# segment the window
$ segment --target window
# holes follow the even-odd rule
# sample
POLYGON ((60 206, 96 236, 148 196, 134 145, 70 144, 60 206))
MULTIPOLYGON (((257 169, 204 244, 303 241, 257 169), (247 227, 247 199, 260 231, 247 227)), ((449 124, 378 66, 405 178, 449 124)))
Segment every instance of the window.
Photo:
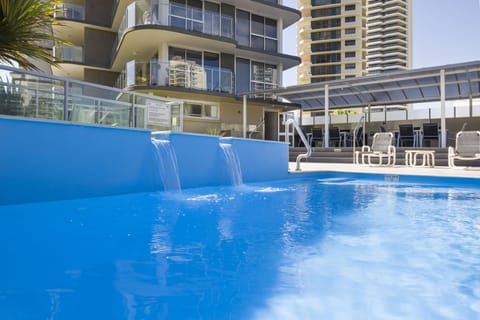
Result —
POLYGON ((170 24, 171 26, 188 30, 200 32, 203 32, 203 2, 199 0, 170 0, 170 24))
MULTIPOLYGON (((236 61, 236 94, 241 93, 259 90, 261 91, 276 88, 278 81, 277 66, 275 65, 266 64, 262 62, 251 61, 247 59, 237 58, 236 61)), ((262 96, 258 98, 265 98, 262 96)))
POLYGON ((205 3, 204 22, 204 32, 212 35, 216 35, 216 36, 220 35, 220 7, 218 4, 206 1, 205 3))
POLYGON ((356 52, 345 52, 345 58, 354 58, 356 56, 356 52))
POLYGON ((223 3, 221 5, 221 36, 229 38, 233 38, 233 27, 234 23, 235 9, 233 6, 223 3))
POLYGON ((356 29, 354 28, 348 28, 346 29, 345 30, 345 34, 354 34, 356 33, 356 29))
POLYGON ((236 39, 239 44, 245 46, 250 46, 250 16, 249 12, 244 11, 240 10, 237 10, 236 15, 236 39))
POLYGON ((339 19, 330 19, 328 20, 312 21, 311 24, 312 31, 313 30, 325 28, 339 27, 341 23, 341 20, 339 19))
POLYGON ((352 5, 346 5, 345 7, 345 11, 350 11, 355 10, 355 6, 354 4, 352 5))
POLYGON ((336 4, 340 3, 340 0, 312 0, 312 6, 318 6, 325 5, 336 4))
POLYGON ((278 50, 277 26, 277 21, 272 19, 266 18, 265 19, 265 50, 268 51, 273 52, 277 52, 278 50))
POLYGON ((174 27, 185 29, 186 17, 186 0, 171 0, 170 3, 170 25, 174 27))
POLYGON ((251 19, 251 47, 257 49, 277 52, 277 24, 276 20, 275 20, 252 14, 251 19))
POLYGON ((263 49, 264 47, 264 17, 256 15, 252 15, 251 20, 251 47, 254 48, 259 49, 263 49))
POLYGON ((311 67, 311 72, 312 76, 318 75, 335 74, 341 74, 341 66, 339 65, 331 65, 327 66, 319 66, 311 67))
POLYGON ((345 22, 347 23, 351 22, 355 22, 356 21, 356 17, 354 16, 348 16, 350 17, 345 17, 345 22))
POLYGON ((206 83, 207 90, 212 91, 217 91, 215 92, 221 91, 220 67, 220 58, 219 54, 215 53, 208 52, 204 52, 204 69, 206 73, 206 77, 207 85, 206 83))
POLYGON ((346 40, 345 42, 345 46, 354 46, 356 42, 355 40, 346 40))
POLYGON ((219 107, 220 106, 208 103, 189 102, 185 102, 184 107, 184 114, 186 117, 199 118, 210 119, 219 120, 219 107))
POLYGON ((229 69, 228 56, 224 55, 225 61, 221 64, 219 53, 197 51, 173 47, 169 47, 169 58, 170 62, 169 69, 169 84, 173 86, 177 86, 219 92, 227 92, 231 93, 232 89, 232 73, 233 66, 229 69))
POLYGON ((341 35, 340 30, 334 30, 332 31, 325 31, 313 32, 311 33, 311 37, 312 41, 321 40, 337 39, 341 38, 341 35))
POLYGON ((357 66, 353 63, 348 63, 350 64, 345 64, 345 69, 355 69, 356 67, 357 66))
POLYGON ((240 93, 249 92, 250 90, 250 61, 246 59, 238 58, 236 60, 235 84, 236 88, 236 93, 240 93))
POLYGON ((336 54, 318 55, 312 55, 311 60, 312 64, 327 63, 335 62, 339 62, 340 60, 340 54, 338 53, 336 54))
POLYGON ((337 42, 325 43, 312 44, 311 46, 311 50, 312 52, 333 51, 340 50, 340 43, 338 40, 337 42))
POLYGON ((340 7, 334 7, 336 8, 320 9, 316 9, 311 11, 311 16, 312 18, 323 17, 331 16, 340 15, 341 13, 340 7))

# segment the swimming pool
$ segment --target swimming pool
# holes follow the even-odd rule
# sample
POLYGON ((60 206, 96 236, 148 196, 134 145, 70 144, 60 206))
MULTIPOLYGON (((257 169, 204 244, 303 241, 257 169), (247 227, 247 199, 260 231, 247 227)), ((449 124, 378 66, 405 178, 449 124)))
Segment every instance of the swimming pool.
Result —
POLYGON ((0 267, 0 319, 479 319, 480 313, 480 189, 467 185, 430 183, 433 179, 421 178, 428 183, 385 181, 373 175, 324 174, 279 181, 253 183, 235 187, 208 187, 187 189, 180 192, 154 192, 63 201, 0 206, 0 241, 2 260, 0 267))

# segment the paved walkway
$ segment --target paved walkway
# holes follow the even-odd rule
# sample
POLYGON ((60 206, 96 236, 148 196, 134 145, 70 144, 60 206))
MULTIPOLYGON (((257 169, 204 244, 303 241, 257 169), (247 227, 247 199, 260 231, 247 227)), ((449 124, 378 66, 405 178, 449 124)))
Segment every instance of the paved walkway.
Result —
MULTIPOLYGON (((430 176, 460 177, 479 178, 480 180, 480 167, 475 167, 457 168, 441 167, 441 166, 432 168, 428 167, 409 167, 401 165, 393 166, 384 166, 378 167, 365 165, 343 164, 301 162, 300 167, 302 172, 328 171, 339 172, 375 173, 390 174, 407 175, 430 176)), ((296 162, 289 162, 289 169, 294 174, 296 166, 296 162)))

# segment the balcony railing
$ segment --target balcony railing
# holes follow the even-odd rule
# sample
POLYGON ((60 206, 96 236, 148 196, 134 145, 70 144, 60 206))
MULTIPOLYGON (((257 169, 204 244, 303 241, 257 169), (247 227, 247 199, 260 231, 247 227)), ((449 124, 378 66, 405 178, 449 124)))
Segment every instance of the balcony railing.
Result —
POLYGON ((182 131, 183 115, 183 103, 174 99, 169 99, 107 87, 86 82, 63 78, 9 67, 0 65, 0 115, 56 120, 110 126, 144 128, 155 130, 163 130, 182 131))
POLYGON ((179 59, 173 59, 169 61, 156 59, 152 59, 148 61, 139 61, 133 60, 126 63, 126 67, 117 81, 117 87, 122 88, 126 88, 132 86, 153 86, 176 87, 224 93, 233 94, 233 71, 223 68, 207 66, 201 66, 191 61, 186 61, 179 59))
POLYGON ((135 1, 128 6, 118 31, 117 40, 117 45, 127 29, 141 25, 155 25, 168 26, 188 31, 193 31, 215 36, 224 37, 233 39, 234 35, 233 22, 233 17, 222 15, 218 12, 214 12, 191 7, 180 6, 174 3, 161 4, 159 0, 153 0, 149 1, 135 1))
POLYGON ((84 60, 83 47, 77 46, 54 46, 53 49, 53 54, 57 60, 64 62, 84 63, 84 60))
POLYGON ((85 19, 85 7, 82 5, 70 3, 61 3, 63 4, 56 5, 55 10, 54 17, 57 18, 61 18, 75 20, 84 21, 85 19))

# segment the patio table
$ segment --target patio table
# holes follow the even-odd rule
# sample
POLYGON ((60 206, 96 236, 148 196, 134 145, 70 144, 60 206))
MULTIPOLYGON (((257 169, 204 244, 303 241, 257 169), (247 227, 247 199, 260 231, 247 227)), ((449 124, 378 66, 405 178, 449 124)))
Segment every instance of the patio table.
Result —
POLYGON ((410 167, 425 166, 434 167, 435 165, 435 151, 433 150, 405 150, 405 165, 410 167), (417 164, 417 158, 420 154, 423 158, 422 159, 422 163, 418 165, 417 164))

